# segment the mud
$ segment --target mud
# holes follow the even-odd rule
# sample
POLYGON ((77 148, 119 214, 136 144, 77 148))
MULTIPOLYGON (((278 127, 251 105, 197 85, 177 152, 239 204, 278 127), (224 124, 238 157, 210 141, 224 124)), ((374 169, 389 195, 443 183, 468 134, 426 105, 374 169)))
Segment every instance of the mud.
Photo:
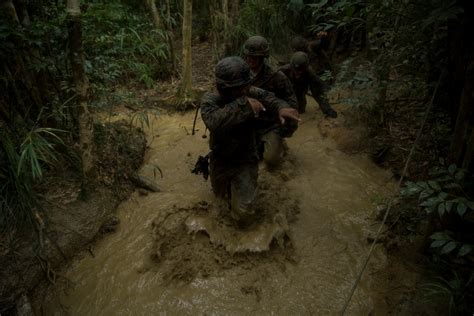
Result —
POLYGON ((98 161, 96 165, 97 178, 81 193, 81 182, 80 175, 72 169, 71 164, 63 161, 57 161, 55 169, 48 172, 36 189, 36 193, 41 197, 41 218, 45 224, 40 233, 35 229, 13 230, 0 237, 0 314, 12 312, 15 306, 25 306, 26 295, 39 284, 50 290, 52 284, 62 284, 69 281, 58 270, 95 239, 104 234, 114 231, 119 221, 114 215, 116 207, 133 192, 133 186, 127 179, 142 163, 146 144, 143 133, 122 123, 96 126, 95 134, 96 154, 98 161))
POLYGON ((173 208, 160 214, 152 223, 155 241, 153 248, 152 258, 158 265, 157 269, 162 269, 164 281, 179 280, 190 282, 198 277, 206 277, 219 275, 222 271, 231 269, 237 266, 249 270, 257 265, 281 263, 295 263, 297 259, 291 239, 291 233, 289 221, 294 221, 299 210, 297 201, 287 196, 284 184, 277 177, 266 174, 260 180, 260 191, 255 203, 255 211, 257 215, 249 226, 243 228, 238 226, 234 219, 229 215, 228 206, 219 201, 215 201, 211 204, 206 201, 201 201, 187 208, 173 208))
MULTIPOLYGON (((366 155, 344 153, 348 140, 356 131, 345 126, 351 114, 337 105, 341 117, 327 124, 314 103, 309 99, 308 110, 299 129, 288 142, 290 150, 283 166, 278 170, 268 171, 263 165, 260 169, 261 205, 265 211, 254 226, 248 227, 248 234, 238 231, 216 204, 208 182, 190 172, 198 156, 207 153, 207 138, 203 138, 204 125, 198 120, 198 133, 190 136, 193 114, 162 115, 152 119, 148 130, 149 150, 139 174, 153 178, 158 167, 164 174, 155 178, 163 192, 144 194, 137 192, 119 207, 120 224, 116 233, 105 237, 93 249, 94 257, 86 253, 63 273, 75 285, 64 293, 59 286, 55 292, 60 294, 44 298, 43 310, 45 314, 62 315, 66 306, 70 315, 149 314, 163 313, 178 314, 334 314, 340 311, 368 250, 367 238, 378 226, 373 220, 377 209, 395 189, 391 173, 376 167, 366 155)), ((376 302, 379 292, 385 290, 377 278, 387 263, 383 249, 377 248, 348 311, 352 314, 386 313, 384 302, 376 302)))

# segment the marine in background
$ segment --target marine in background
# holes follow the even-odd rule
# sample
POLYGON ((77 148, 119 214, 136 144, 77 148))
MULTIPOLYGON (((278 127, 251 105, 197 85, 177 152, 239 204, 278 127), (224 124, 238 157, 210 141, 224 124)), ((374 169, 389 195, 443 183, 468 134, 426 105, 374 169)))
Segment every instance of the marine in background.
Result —
MULTIPOLYGON (((270 47, 268 42, 263 36, 252 36, 244 43, 242 51, 246 62, 250 68, 252 79, 252 85, 273 93, 278 98, 284 101, 290 106, 297 109, 297 101, 291 83, 282 71, 274 70, 265 60, 269 57, 270 47)), ((260 139, 260 154, 267 165, 273 166, 278 164, 285 151, 285 145, 282 138, 291 137, 297 128, 297 121, 291 121, 282 126, 274 117, 263 114, 258 121, 258 135, 260 139)))
POLYGON ((322 112, 328 117, 333 118, 337 118, 337 113, 330 105, 326 96, 326 85, 316 74, 309 64, 309 59, 307 54, 303 52, 297 52, 292 55, 290 63, 281 67, 280 70, 288 77, 292 84, 297 100, 299 113, 305 113, 307 104, 306 97, 308 90, 311 91, 312 96, 318 103, 322 112))

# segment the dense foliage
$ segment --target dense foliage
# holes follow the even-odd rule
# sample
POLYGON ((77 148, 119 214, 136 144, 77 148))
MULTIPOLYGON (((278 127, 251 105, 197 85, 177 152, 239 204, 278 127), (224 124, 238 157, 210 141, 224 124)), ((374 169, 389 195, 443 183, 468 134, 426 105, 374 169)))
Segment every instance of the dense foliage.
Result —
MULTIPOLYGON (((74 114, 75 101, 68 45, 68 22, 65 5, 59 1, 38 6, 31 4, 27 11, 2 11, 0 22, 0 89, 3 93, 0 97, 0 178, 2 184, 0 188, 0 227, 11 226, 12 222, 25 222, 34 223, 33 215, 37 206, 33 185, 41 179, 46 168, 60 158, 77 170, 81 166, 73 146, 78 136, 74 114)), ((83 6, 82 24, 83 44, 86 59, 85 68, 90 84, 91 104, 99 106, 106 104, 105 100, 114 99, 110 92, 112 86, 120 84, 151 87, 155 85, 156 80, 170 76, 169 50, 166 41, 168 34, 163 30, 155 28, 146 12, 135 6, 114 2, 95 2, 83 6)))

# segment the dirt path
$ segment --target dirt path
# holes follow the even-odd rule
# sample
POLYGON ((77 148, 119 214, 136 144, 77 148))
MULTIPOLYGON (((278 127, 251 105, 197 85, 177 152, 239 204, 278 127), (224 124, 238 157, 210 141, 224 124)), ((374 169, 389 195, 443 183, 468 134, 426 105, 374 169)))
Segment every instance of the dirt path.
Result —
MULTIPOLYGON (((207 152, 207 139, 202 138, 204 127, 199 119, 197 136, 188 135, 194 114, 161 115, 153 120, 151 129, 146 131, 151 145, 140 173, 152 177, 158 165, 163 172, 163 178, 157 180, 164 191, 143 196, 137 192, 119 207, 118 213, 121 223, 117 232, 104 238, 93 248, 94 258, 87 252, 64 273, 75 284, 59 299, 72 315, 118 315, 122 314, 147 315, 163 312, 173 314, 239 314, 246 313, 269 314, 331 314, 339 312, 368 248, 367 237, 378 225, 372 221, 376 207, 394 189, 391 174, 378 168, 365 155, 349 155, 342 152, 335 141, 350 138, 351 132, 343 128, 344 114, 334 121, 326 121, 310 100, 308 113, 303 116, 304 122, 294 136, 288 141, 290 152, 281 170, 268 172, 262 165, 260 183, 268 201, 280 201, 270 206, 272 212, 279 208, 293 208, 299 212, 289 226, 289 238, 284 245, 272 245, 272 250, 258 254, 228 254, 221 246, 213 245, 206 234, 186 235, 166 240, 160 260, 156 260, 157 243, 163 235, 156 235, 157 221, 171 227, 174 223, 161 221, 164 216, 193 212, 202 205, 204 214, 213 202, 209 183, 190 172, 197 156, 207 152), (181 245, 181 252, 172 251, 181 245)), ((352 302, 349 312, 360 314, 384 311, 384 306, 373 301, 381 289, 376 277, 386 263, 383 250, 378 249, 352 302)), ((46 314, 63 314, 57 299, 48 300, 43 309, 46 314)), ((181 230, 187 229, 182 225, 176 225, 181 230)))

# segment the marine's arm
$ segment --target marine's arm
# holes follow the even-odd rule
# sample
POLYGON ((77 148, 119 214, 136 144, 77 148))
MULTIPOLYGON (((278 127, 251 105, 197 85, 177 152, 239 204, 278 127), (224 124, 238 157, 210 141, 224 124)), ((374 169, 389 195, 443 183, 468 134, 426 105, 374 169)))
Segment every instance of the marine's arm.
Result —
POLYGON ((288 103, 289 106, 293 108, 297 108, 297 100, 291 83, 288 77, 281 71, 277 71, 275 74, 275 80, 274 78, 276 88, 279 93, 279 97, 288 103))
POLYGON ((249 88, 248 97, 258 100, 264 107, 266 111, 270 111, 270 113, 277 114, 280 109, 283 108, 289 107, 288 103, 281 99, 274 96, 274 94, 266 90, 253 86, 249 88))
POLYGON ((206 93, 201 100, 201 116, 207 128, 211 131, 222 131, 247 121, 253 118, 254 114, 251 108, 247 104, 246 100, 244 98, 240 98, 229 103, 222 107, 218 103, 219 96, 212 93, 206 93))
POLYGON ((273 114, 278 115, 282 124, 284 123, 286 118, 287 118, 299 121, 299 115, 296 109, 289 106, 288 103, 283 100, 278 98, 272 93, 262 89, 255 87, 250 87, 248 95, 250 98, 254 98, 261 102, 265 108, 265 110, 273 114))

